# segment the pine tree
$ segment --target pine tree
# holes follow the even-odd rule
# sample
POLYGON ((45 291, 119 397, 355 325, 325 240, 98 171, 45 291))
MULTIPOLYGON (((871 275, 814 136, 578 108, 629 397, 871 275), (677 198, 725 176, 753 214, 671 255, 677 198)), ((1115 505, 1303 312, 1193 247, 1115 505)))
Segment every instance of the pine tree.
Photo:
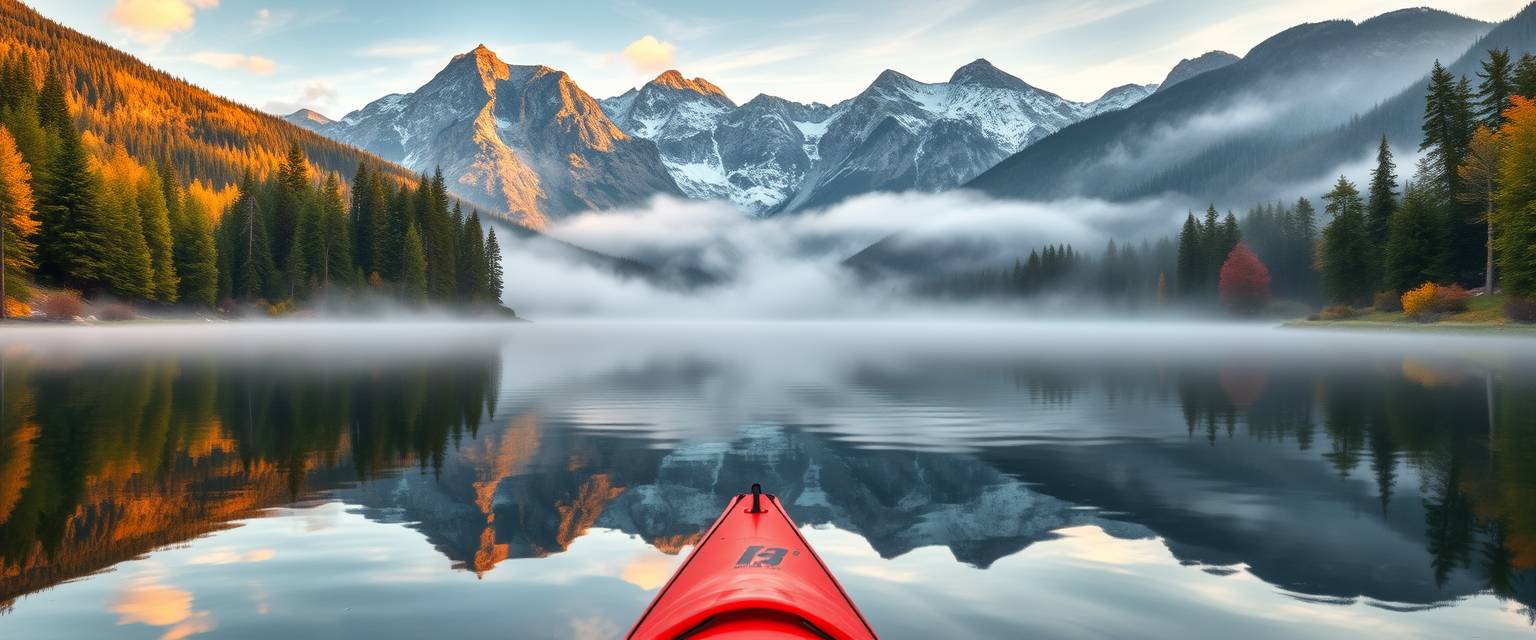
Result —
POLYGON ((136 187, 137 206, 151 264, 151 277, 147 293, 149 298, 163 302, 175 302, 178 297, 179 280, 174 266, 173 239, 169 217, 170 212, 165 196, 164 183, 152 164, 140 178, 136 187))
POLYGON ((99 203, 101 185, 77 133, 72 126, 49 131, 58 139, 57 147, 49 155, 51 165, 47 173, 48 181, 37 195, 37 208, 41 225, 38 237, 38 273, 40 278, 53 285, 91 291, 107 286, 109 257, 114 251, 110 226, 106 224, 99 203))
POLYGON ((484 254, 486 262, 485 271, 486 275, 484 296, 486 300, 494 304, 500 304, 501 297, 504 289, 504 273, 501 258, 501 250, 493 227, 487 231, 484 254))
POLYGON ((486 288, 486 271, 485 240, 481 227, 480 219, 477 211, 473 211, 463 224, 458 251, 458 263, 460 277, 458 285, 459 299, 470 302, 478 302, 486 288))
POLYGON ((1447 209, 1442 217, 1446 226, 1445 263, 1450 271, 1449 276, 1458 281, 1472 281, 1482 274, 1483 249, 1486 227, 1475 221, 1483 215, 1476 208, 1458 202, 1455 197, 1463 191, 1457 168, 1466 154, 1475 130, 1476 120, 1470 84, 1465 77, 1458 80, 1436 62, 1427 91, 1423 129, 1424 136, 1420 148, 1430 160, 1428 173, 1419 177, 1423 186, 1434 190, 1435 200, 1447 209))
POLYGON ((0 319, 7 317, 9 310, 8 300, 27 301, 29 297, 28 278, 35 265, 34 257, 35 245, 32 241, 40 226, 35 217, 30 171, 8 130, 0 126, 0 319))
POLYGON ((456 294, 458 273, 454 254, 458 239, 458 228, 453 222, 449 208, 449 200, 443 175, 439 166, 430 182, 428 206, 429 215, 425 218, 422 226, 424 247, 427 253, 429 281, 429 294, 433 300, 453 300, 456 294))
POLYGON ((1181 296, 1188 298, 1194 297, 1204 290, 1205 249, 1201 246, 1202 229, 1191 212, 1187 217, 1179 237, 1177 265, 1177 283, 1181 296))
POLYGON ((322 231, 323 250, 321 254, 323 260, 319 272, 321 281, 328 289, 333 283, 346 284, 350 282, 350 276, 353 265, 351 235, 339 180, 335 174, 329 174, 320 196, 320 212, 322 231))
POLYGON ((1527 52, 1522 54, 1515 66, 1513 73, 1512 89, 1516 95, 1528 98, 1536 98, 1536 55, 1527 52))
POLYGON ((62 82, 56 73, 50 72, 45 77, 44 83, 38 97, 38 110, 39 124, 46 130, 52 131, 62 136, 64 132, 76 130, 62 82))
POLYGON ((142 217, 139 210, 137 182, 132 175, 137 167, 119 147, 108 164, 109 173, 104 176, 99 203, 107 235, 111 240, 106 275, 114 294, 129 298, 149 298, 152 291, 153 270, 150 250, 145 237, 142 217))
POLYGON ((1354 184, 1341 176, 1334 189, 1325 196, 1326 209, 1333 219, 1323 232, 1323 273, 1325 290, 1332 301, 1339 304, 1361 305, 1369 301, 1373 293, 1373 284, 1376 279, 1369 236, 1360 195, 1354 184))
MULTIPOLYGON (((202 203, 193 198, 186 198, 184 202, 170 208, 176 215, 172 217, 173 259, 179 280, 178 297, 182 302, 212 306, 215 302, 219 280, 217 253, 211 213, 204 209, 202 203)), ((180 200, 178 191, 174 189, 174 180, 168 172, 166 176, 172 195, 168 201, 175 202, 180 200)))
POLYGON ((308 195, 310 189, 308 163, 302 147, 296 142, 291 142, 278 174, 278 192, 272 215, 272 254, 274 265, 285 272, 293 271, 289 261, 298 228, 299 218, 303 207, 307 205, 308 195))
POLYGON ((324 227, 322 223, 322 215, 318 209, 318 204, 314 197, 306 197, 298 209, 296 223, 297 227, 292 246, 289 263, 289 276, 295 295, 306 295, 315 287, 321 284, 320 272, 326 259, 325 250, 324 227))
POLYGON ((30 167, 32 176, 30 186, 35 197, 44 188, 50 163, 47 150, 56 144, 42 127, 39 110, 39 95, 29 56, 23 53, 9 58, 0 68, 0 125, 8 129, 23 160, 30 167))
POLYGON ((224 223, 230 230, 228 234, 229 251, 230 295, 234 298, 251 301, 265 298, 272 285, 275 268, 265 223, 259 210, 256 183, 253 176, 248 172, 242 179, 238 197, 224 223))
POLYGON ((404 298, 408 303, 419 305, 426 303, 428 292, 427 263, 420 235, 414 227, 407 230, 403 243, 403 259, 402 272, 404 276, 402 281, 404 298))
POLYGON ((1287 245, 1292 253, 1289 262, 1289 268, 1296 280, 1295 288, 1298 296, 1306 300, 1315 300, 1317 295, 1317 247, 1318 235, 1315 209, 1308 198, 1299 197, 1291 213, 1291 223, 1287 245))
POLYGON ((1221 243, 1226 252, 1221 257, 1217 266, 1219 267, 1219 263, 1224 263, 1233 248, 1242 241, 1240 226, 1236 218, 1230 210, 1224 217, 1221 229, 1221 243))
POLYGON ((1366 212, 1367 225, 1373 246, 1384 246, 1387 239, 1390 220, 1397 205, 1397 177, 1395 173, 1395 165, 1387 138, 1383 135, 1379 143, 1376 166, 1371 173, 1366 212))
POLYGON ((1399 293, 1408 291, 1425 282, 1436 282, 1443 278, 1441 245, 1443 241, 1443 226, 1438 217, 1438 209, 1430 191, 1410 184, 1404 195, 1402 206, 1391 220, 1389 240, 1386 245, 1386 271, 1385 284, 1392 291, 1399 293))
POLYGON ((1507 49, 1490 49, 1488 53, 1488 58, 1481 63, 1481 70, 1477 74, 1480 79, 1478 91, 1478 108, 1481 122, 1496 132, 1504 122, 1504 111, 1509 108, 1511 98, 1515 93, 1510 54, 1507 49))
POLYGON ((351 246, 356 266, 365 274, 374 271, 373 254, 375 223, 375 191, 373 187, 373 174, 366 163, 359 163, 351 183, 351 197, 349 223, 351 246))

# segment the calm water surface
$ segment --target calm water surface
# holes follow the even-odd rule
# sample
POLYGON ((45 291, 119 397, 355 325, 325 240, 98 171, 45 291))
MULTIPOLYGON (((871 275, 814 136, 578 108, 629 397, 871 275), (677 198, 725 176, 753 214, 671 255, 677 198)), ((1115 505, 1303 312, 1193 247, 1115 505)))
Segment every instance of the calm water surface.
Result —
POLYGON ((256 638, 618 638, 733 494, 758 481, 777 494, 883 637, 1532 637, 1536 628, 1536 340, 1342 334, 1212 325, 830 323, 826 324, 271 325, 5 329, 0 457, 0 638, 256 638))

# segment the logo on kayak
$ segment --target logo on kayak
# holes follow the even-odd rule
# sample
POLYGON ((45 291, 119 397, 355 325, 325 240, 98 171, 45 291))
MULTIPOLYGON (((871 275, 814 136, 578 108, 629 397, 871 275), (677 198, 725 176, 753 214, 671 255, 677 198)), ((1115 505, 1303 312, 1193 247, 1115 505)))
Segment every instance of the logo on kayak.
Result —
POLYGON ((760 545, 751 545, 746 547, 736 563, 736 568, 761 567, 776 567, 781 564, 785 557, 790 555, 799 556, 799 550, 792 551, 782 547, 767 547, 760 545))

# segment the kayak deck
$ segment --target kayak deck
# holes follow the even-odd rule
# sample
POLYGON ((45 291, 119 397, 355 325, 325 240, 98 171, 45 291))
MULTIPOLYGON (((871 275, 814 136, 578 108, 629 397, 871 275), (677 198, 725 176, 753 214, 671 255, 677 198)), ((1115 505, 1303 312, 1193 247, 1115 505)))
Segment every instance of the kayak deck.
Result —
POLYGON ((755 484, 754 493, 736 495, 626 636, 631 640, 677 640, 798 639, 875 640, 875 634, 819 557, 806 542, 775 496, 761 493, 755 484))

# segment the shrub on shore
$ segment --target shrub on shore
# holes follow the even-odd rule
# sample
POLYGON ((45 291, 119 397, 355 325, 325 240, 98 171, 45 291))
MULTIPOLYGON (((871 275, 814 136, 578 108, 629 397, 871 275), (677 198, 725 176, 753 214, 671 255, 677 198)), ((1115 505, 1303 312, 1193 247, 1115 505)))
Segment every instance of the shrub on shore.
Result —
POLYGON ((69 290, 61 290, 50 293, 40 302, 39 307, 45 316, 51 320, 68 321, 80 316, 85 312, 85 303, 77 292, 69 290))
POLYGON ((1434 311, 1434 303, 1437 287, 1433 282, 1426 282, 1405 293, 1401 297, 1401 305, 1403 313, 1410 318, 1426 322, 1430 319, 1429 315, 1434 311))
POLYGON ((1373 303, 1373 308, 1375 311, 1393 313, 1403 311, 1401 301, 1401 297, 1396 291, 1384 291, 1376 294, 1373 303))
POLYGON ((1361 315, 1359 311, 1348 305, 1334 305, 1323 308, 1319 316, 1320 319, 1326 321, 1353 319, 1361 315))
POLYGON ((1505 302, 1504 309, 1505 317, 1512 321, 1522 323, 1536 323, 1536 299, 1511 296, 1505 302))

